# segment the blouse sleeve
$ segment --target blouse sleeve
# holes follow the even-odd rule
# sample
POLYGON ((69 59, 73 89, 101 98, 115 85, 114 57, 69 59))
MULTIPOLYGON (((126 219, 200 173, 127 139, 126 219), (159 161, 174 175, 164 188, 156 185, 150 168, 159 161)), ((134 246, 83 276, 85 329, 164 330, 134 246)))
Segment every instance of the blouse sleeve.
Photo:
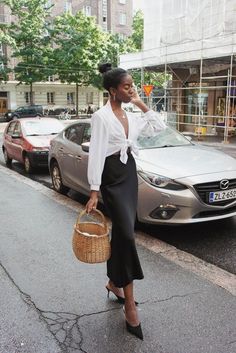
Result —
POLYGON ((90 189, 93 190, 99 191, 101 183, 101 178, 104 166, 106 155, 108 143, 108 130, 103 120, 100 116, 94 113, 92 117, 91 124, 91 137, 89 150, 88 167, 88 181, 90 185, 90 189))
POLYGON ((149 110, 149 111, 145 113, 143 117, 139 117, 139 135, 144 136, 153 136, 157 134, 161 131, 165 129, 167 126, 161 117, 161 114, 153 111, 154 110, 149 110))

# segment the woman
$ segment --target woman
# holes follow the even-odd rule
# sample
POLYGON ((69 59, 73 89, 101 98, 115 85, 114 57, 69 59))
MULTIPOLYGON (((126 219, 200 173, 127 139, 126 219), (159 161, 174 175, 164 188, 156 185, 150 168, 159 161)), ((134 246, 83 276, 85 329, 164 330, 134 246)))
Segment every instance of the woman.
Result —
POLYGON ((134 238, 134 226, 136 214, 138 185, 135 161, 131 152, 137 154, 138 150, 135 143, 139 135, 153 135, 163 130, 166 126, 156 113, 150 110, 140 98, 134 88, 132 77, 124 70, 119 68, 111 69, 111 64, 102 64, 99 69, 103 76, 103 86, 109 93, 110 97, 107 104, 93 114, 92 119, 92 131, 90 145, 88 169, 88 179, 91 191, 90 198, 86 206, 87 213, 97 206, 99 189, 100 189, 105 207, 109 211, 112 223, 111 246, 111 256, 107 263, 107 275, 109 280, 106 286, 108 293, 113 292, 121 303, 124 303, 124 310, 127 330, 142 340, 143 336, 136 308, 133 292, 133 279, 143 279, 143 274, 136 249, 134 238), (144 113, 144 117, 125 112, 122 108, 122 103, 130 103, 134 104, 144 113))

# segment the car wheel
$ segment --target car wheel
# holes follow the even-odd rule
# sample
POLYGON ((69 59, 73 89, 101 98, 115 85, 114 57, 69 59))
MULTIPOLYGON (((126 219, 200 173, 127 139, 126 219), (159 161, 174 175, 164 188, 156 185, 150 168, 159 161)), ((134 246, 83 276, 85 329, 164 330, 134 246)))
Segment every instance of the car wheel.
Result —
POLYGON ((11 157, 10 159, 9 157, 6 149, 4 148, 3 152, 4 156, 4 158, 6 165, 9 165, 7 166, 11 165, 12 161, 11 157))
POLYGON ((26 173, 30 174, 31 173, 33 172, 33 168, 30 160, 28 155, 26 154, 24 158, 24 166, 26 173))
POLYGON ((57 162, 53 162, 52 166, 50 171, 52 180, 53 189, 59 193, 64 194, 66 194, 69 190, 70 189, 63 184, 60 170, 59 166, 57 162))

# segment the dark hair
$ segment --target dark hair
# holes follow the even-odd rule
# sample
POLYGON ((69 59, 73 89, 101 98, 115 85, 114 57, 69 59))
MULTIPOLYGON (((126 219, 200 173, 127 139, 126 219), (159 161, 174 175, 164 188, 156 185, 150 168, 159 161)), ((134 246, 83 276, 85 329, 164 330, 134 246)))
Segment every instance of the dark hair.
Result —
POLYGON ((110 63, 106 63, 104 64, 100 64, 98 69, 100 73, 103 74, 103 86, 108 92, 111 87, 113 88, 117 88, 119 84, 120 84, 123 77, 128 74, 127 71, 121 68, 118 68, 112 69, 112 67, 110 63))

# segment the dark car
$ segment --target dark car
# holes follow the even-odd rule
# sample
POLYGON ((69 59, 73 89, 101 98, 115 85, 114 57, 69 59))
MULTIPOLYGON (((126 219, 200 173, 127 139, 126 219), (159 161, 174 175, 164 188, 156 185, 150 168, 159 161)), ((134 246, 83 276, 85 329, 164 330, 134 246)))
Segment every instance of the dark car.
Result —
POLYGON ((6 164, 10 165, 13 159, 23 164, 27 173, 32 172, 34 167, 46 167, 48 163, 48 153, 50 141, 65 127, 61 122, 54 118, 42 118, 23 118, 25 119, 11 121, 7 126, 4 132, 2 148, 6 164))
POLYGON ((7 122, 12 120, 14 119, 28 117, 38 117, 43 116, 43 106, 41 105, 33 105, 29 106, 22 106, 18 108, 14 111, 5 113, 4 117, 7 122))

